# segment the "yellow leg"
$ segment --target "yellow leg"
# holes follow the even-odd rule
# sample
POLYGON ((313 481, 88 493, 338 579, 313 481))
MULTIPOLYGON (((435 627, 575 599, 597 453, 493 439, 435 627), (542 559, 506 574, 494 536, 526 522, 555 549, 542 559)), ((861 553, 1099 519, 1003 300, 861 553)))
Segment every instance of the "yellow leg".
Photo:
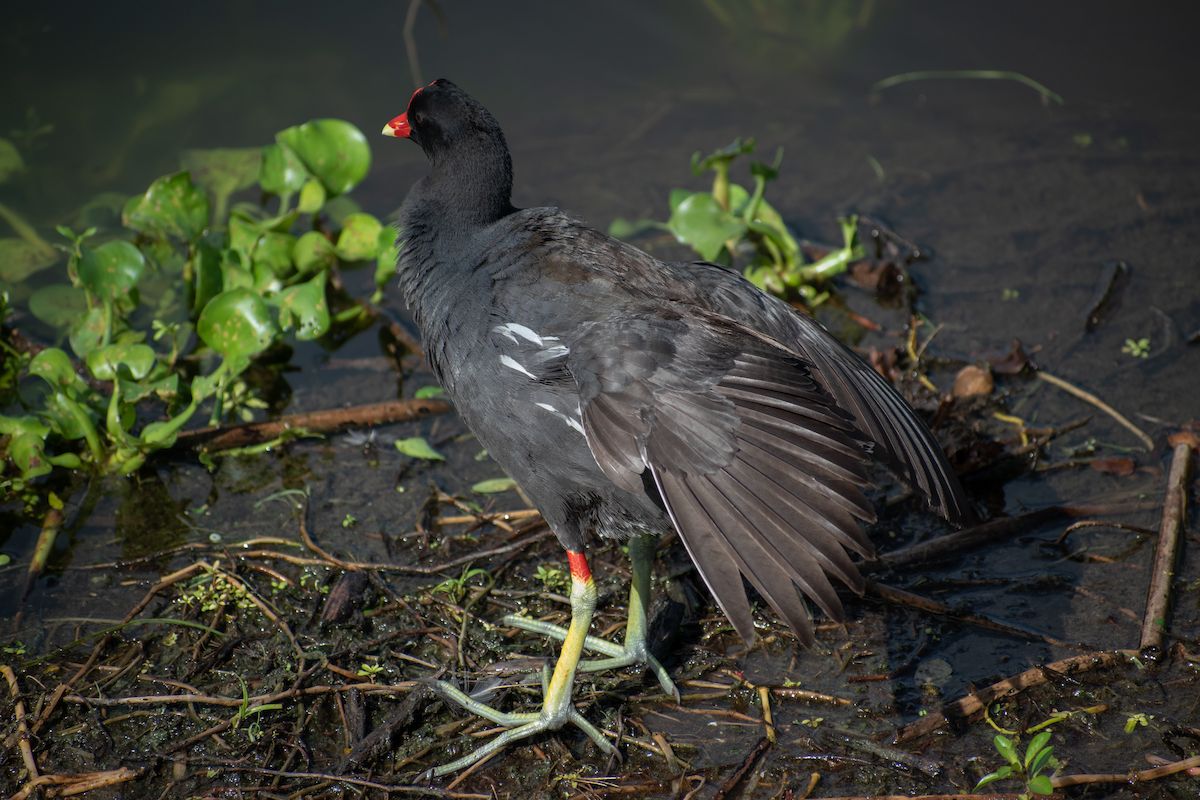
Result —
POLYGON ((584 553, 567 552, 572 578, 571 596, 572 618, 564 637, 560 655, 552 675, 545 684, 542 711, 535 713, 502 713, 470 697, 456 687, 442 681, 435 682, 435 687, 442 695, 478 715, 498 724, 512 727, 479 749, 460 759, 432 770, 435 776, 455 772, 494 754, 511 742, 545 731, 557 730, 569 721, 581 728, 606 753, 615 752, 614 748, 597 728, 583 718, 572 703, 573 683, 596 604, 597 593, 584 553))

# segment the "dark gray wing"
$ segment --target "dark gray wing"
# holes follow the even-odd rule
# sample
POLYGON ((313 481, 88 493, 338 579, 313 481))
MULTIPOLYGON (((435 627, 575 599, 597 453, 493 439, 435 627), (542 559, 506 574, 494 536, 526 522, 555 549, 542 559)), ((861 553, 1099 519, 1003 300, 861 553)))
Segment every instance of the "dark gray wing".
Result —
POLYGON ((831 395, 837 406, 852 416, 857 428, 866 440, 871 457, 925 496, 933 509, 959 526, 969 520, 970 512, 963 490, 939 445, 926 426, 887 382, 857 355, 809 317, 801 315, 785 303, 756 289, 739 275, 717 265, 700 262, 666 264, 677 276, 678 284, 689 287, 688 300, 771 337, 801 357, 820 386, 831 395))
POLYGON ((861 592, 863 581, 845 548, 867 555, 873 552, 857 521, 874 519, 872 510, 859 488, 867 482, 863 469, 865 454, 853 422, 813 378, 805 362, 778 343, 716 315, 668 315, 634 314, 585 327, 571 343, 568 367, 579 385, 583 430, 599 466, 614 483, 630 491, 643 492, 642 473, 649 468, 670 515, 701 575, 742 638, 753 642, 754 628, 742 581, 743 575, 808 645, 813 641, 811 622, 795 587, 807 594, 830 616, 840 620, 842 609, 828 574, 861 592))

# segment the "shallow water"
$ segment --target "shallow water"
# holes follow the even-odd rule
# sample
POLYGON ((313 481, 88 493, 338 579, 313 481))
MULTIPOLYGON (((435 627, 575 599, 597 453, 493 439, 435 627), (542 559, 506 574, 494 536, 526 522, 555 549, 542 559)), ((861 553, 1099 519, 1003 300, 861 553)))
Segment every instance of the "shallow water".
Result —
MULTIPOLYGON (((1200 186, 1195 4, 1159 4, 1150 9, 1010 2, 987 9, 951 2, 697 3, 446 3, 447 31, 423 8, 415 29, 423 78, 449 77, 488 106, 504 127, 516 163, 516 205, 556 205, 604 229, 614 217, 665 217, 671 187, 705 188, 688 170, 690 154, 753 135, 764 157, 785 146, 784 169, 767 196, 802 237, 836 242, 836 214, 852 211, 881 219, 932 255, 911 270, 921 289, 919 309, 941 328, 927 352, 958 365, 1019 338, 1040 367, 1099 395, 1155 437, 1198 417, 1200 347, 1184 340, 1200 328, 1200 186), (1118 310, 1099 330, 1085 335, 1082 317, 1106 261, 1127 261, 1133 278, 1118 310), (1063 97, 1061 106, 1016 81, 923 79, 870 94, 873 83, 900 72, 998 68, 1025 74, 1063 97), (1126 339, 1151 339, 1148 359, 1121 353, 1126 339)), ((367 212, 389 216, 427 167, 418 147, 372 135, 405 107, 413 86, 401 37, 404 7, 373 2, 334 12, 325 4, 229 4, 200 17, 162 6, 7 12, 0 67, 0 131, 25 128, 30 108, 55 131, 40 138, 26 175, 0 188, 0 198, 48 236, 101 192, 135 193, 176 166, 179 148, 261 146, 283 127, 317 117, 344 117, 369 134, 375 160, 370 177, 352 194, 367 212)), ((301 443, 278 455, 225 462, 214 476, 192 463, 165 465, 140 488, 109 481, 27 602, 17 640, 62 643, 77 617, 120 618, 154 576, 80 567, 139 556, 219 530, 227 540, 294 532, 290 507, 263 500, 282 489, 312 487, 311 526, 330 547, 364 560, 387 558, 376 532, 394 535, 409 530, 431 478, 452 495, 497 472, 471 441, 446 444, 447 465, 409 470, 393 488, 402 459, 388 445, 368 456, 339 437, 331 443, 301 443), (177 510, 205 505, 190 527, 174 522, 177 510), (341 527, 350 512, 360 525, 341 527)), ((930 578, 1000 579, 1000 586, 942 590, 954 602, 1072 641, 1103 648, 1136 647, 1136 629, 1118 609, 1140 615, 1152 547, 1125 554, 1138 537, 1118 530, 1074 535, 1073 545, 1120 560, 1084 565, 1036 542, 1057 537, 1061 525, 930 570, 930 578), (1025 581, 1046 573, 1061 576, 1075 592, 1030 588, 1025 581)), ((967 482, 979 508, 1002 515, 1047 505, 1161 498, 1164 460, 1141 450, 1131 453, 1144 469, 1122 478, 1081 468, 967 482)), ((284 394, 288 413, 395 398, 398 379, 377 367, 378 341, 367 333, 331 356, 313 345, 299 346, 284 394)), ((950 666, 937 691, 950 700, 968 688, 1070 652, 940 623, 940 634, 921 658, 950 666)), ((1015 412, 1031 424, 1051 426, 1092 415, 1092 423, 1052 444, 1050 461, 1061 461, 1092 439, 1098 456, 1121 455, 1139 442, 1115 422, 1047 385, 1008 377, 1015 412)), ((0 550, 15 561, 0 574, 0 608, 13 609, 38 529, 11 504, 0 510, 0 550)), ((857 602, 849 611, 894 658, 929 620, 857 602)), ((764 683, 801 676, 816 652, 800 654, 745 659, 740 666, 764 683)), ((859 344, 889 346, 905 320, 848 286, 849 305, 885 327, 859 344)), ((931 535, 917 514, 886 517, 874 534, 881 547, 931 535)), ((441 440, 465 430, 450 416, 383 432, 441 440)), ((911 718, 928 698, 914 681, 900 682, 887 700, 901 718, 911 718)), ((1195 634, 1198 610, 1190 599, 1176 609, 1175 630, 1195 634)), ((735 762, 746 747, 703 751, 706 763, 735 762)), ((1121 517, 1130 524, 1157 527, 1155 508, 1121 517)), ((405 397, 431 378, 420 371, 402 382, 405 397)), ((371 276, 352 272, 346 281, 362 295, 371 276)), ((945 391, 954 377, 948 368, 930 376, 945 391)), ((522 505, 511 492, 500 507, 522 505)), ((77 514, 82 489, 67 504, 77 514)), ((1108 770, 1141 768, 1117 761, 1108 770)))

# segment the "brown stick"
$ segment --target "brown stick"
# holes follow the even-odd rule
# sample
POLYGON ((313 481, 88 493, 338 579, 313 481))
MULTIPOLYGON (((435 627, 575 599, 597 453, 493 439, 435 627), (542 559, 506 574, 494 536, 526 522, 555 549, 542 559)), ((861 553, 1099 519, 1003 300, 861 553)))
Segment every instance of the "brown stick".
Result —
POLYGON ((279 437, 285 430, 305 428, 311 433, 332 433, 354 427, 392 423, 446 413, 452 409, 446 401, 431 399, 418 400, 402 400, 285 416, 277 420, 233 426, 217 426, 188 431, 179 435, 175 447, 198 447, 208 452, 257 444, 279 437))
POLYGON ((999 698, 1047 682, 1049 673, 1075 674, 1097 667, 1107 666, 1122 658, 1132 655, 1133 651, 1109 651, 1072 657, 1044 666, 1034 667, 1018 675, 977 691, 943 707, 942 709, 898 729, 892 739, 892 745, 935 731, 946 723, 948 718, 963 719, 978 712, 999 698))
POLYGON ((1200 766, 1200 756, 1195 756, 1162 766, 1127 774, 1093 774, 1060 776, 1051 778, 1051 784, 1056 788, 1091 783, 1126 783, 1134 786, 1138 781, 1151 780, 1195 768, 1200 766))
POLYGON ((1166 620, 1169 612, 1171 588, 1176 572, 1184 522, 1187 518, 1187 491, 1192 471, 1192 449, 1189 443, 1181 442, 1175 446, 1163 504, 1163 510, 1155 559, 1141 632, 1140 648, 1162 647, 1166 620))

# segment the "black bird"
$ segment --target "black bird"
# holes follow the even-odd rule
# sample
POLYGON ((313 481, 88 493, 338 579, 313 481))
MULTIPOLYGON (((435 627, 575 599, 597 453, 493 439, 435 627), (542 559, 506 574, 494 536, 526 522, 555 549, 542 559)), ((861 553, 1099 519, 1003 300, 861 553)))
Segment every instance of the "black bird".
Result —
POLYGON ((858 524, 875 516, 860 487, 868 483, 863 463, 872 458, 908 482, 953 523, 963 521, 968 511, 961 487, 927 427, 885 380, 819 325, 724 267, 704 262, 664 262, 549 208, 516 209, 511 203, 512 163, 503 133, 491 113, 450 81, 438 80, 414 92, 405 113, 388 123, 383 133, 417 142, 430 161, 430 174, 415 185, 400 210, 399 283, 421 329, 429 362, 457 410, 489 453, 526 492, 569 553, 572 619, 567 630, 512 616, 506 622, 564 639, 553 677, 545 677, 541 713, 501 714, 440 681, 438 689, 472 711, 511 729, 471 754, 434 771, 443 775, 495 753, 508 742, 573 721, 607 753, 613 748, 570 702, 575 671, 646 663, 668 693, 678 693, 663 667, 647 652, 645 618, 655 537, 677 530, 701 576, 743 640, 752 643, 754 630, 744 577, 808 646, 813 642, 812 624, 797 587, 835 620, 843 611, 828 574, 860 593, 864 583, 846 549, 870 558, 874 550, 858 524), (597 596, 584 552, 587 532, 628 540, 634 575, 624 647, 587 636, 597 596), (579 665, 584 647, 610 657, 579 665))

